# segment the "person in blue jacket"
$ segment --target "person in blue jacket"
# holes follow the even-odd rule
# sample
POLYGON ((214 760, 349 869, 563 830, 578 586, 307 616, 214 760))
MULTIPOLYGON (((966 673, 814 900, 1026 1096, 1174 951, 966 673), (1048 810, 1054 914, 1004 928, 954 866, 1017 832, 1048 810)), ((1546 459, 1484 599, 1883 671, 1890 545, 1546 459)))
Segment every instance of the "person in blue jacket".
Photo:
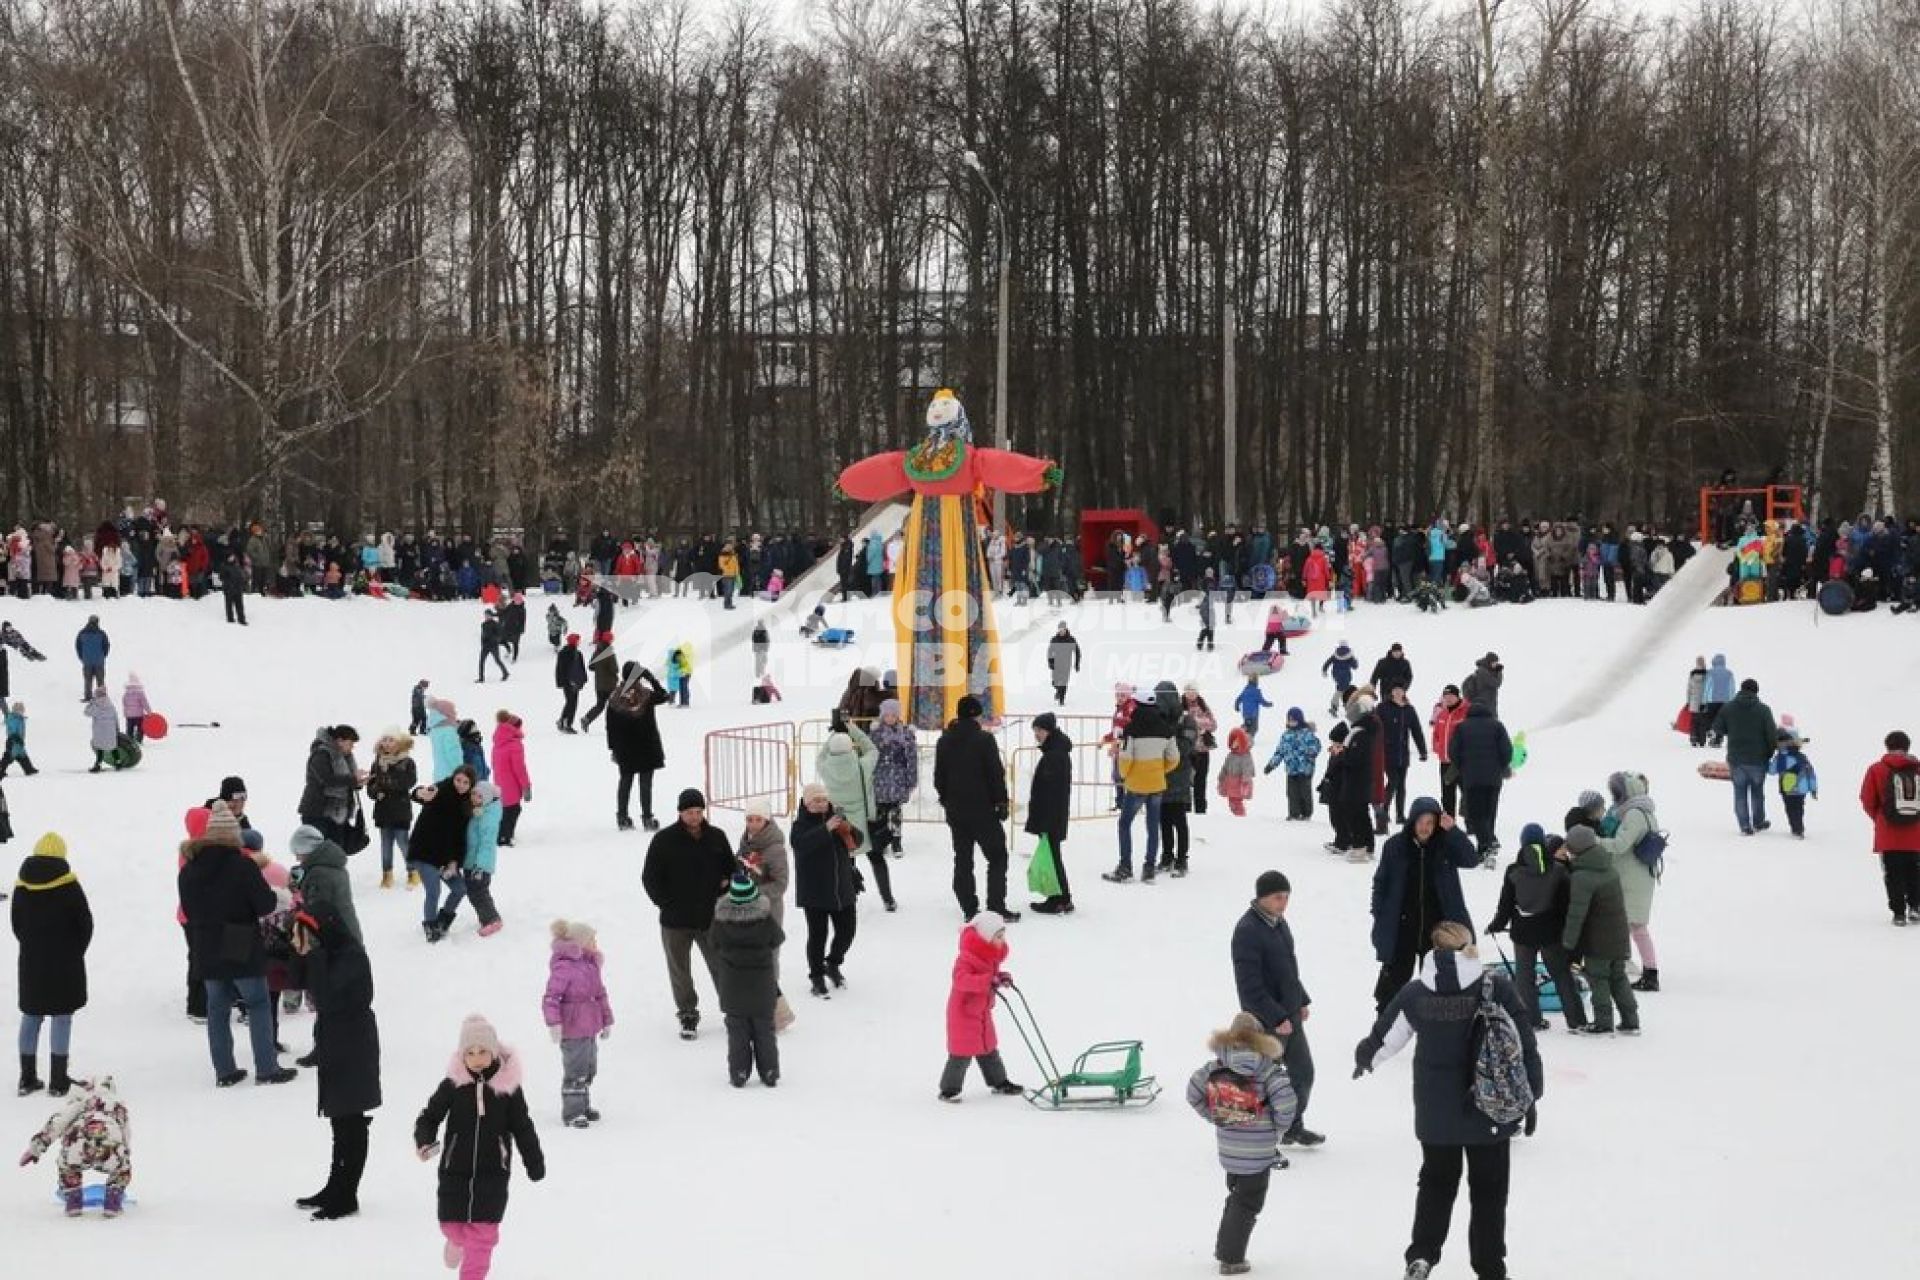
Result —
POLYGON ((101 627, 97 615, 92 615, 75 637, 75 653, 82 667, 83 681, 83 701, 90 701, 96 689, 104 690, 106 678, 106 663, 111 647, 110 639, 101 627))
POLYGON ((1805 805, 1809 796, 1818 798, 1818 781, 1814 766, 1805 753, 1804 742, 1791 727, 1780 727, 1777 732, 1778 748, 1769 766, 1769 772, 1777 777, 1781 795, 1789 820, 1792 835, 1797 839, 1805 838, 1805 805))
POLYGON ((1472 928, 1458 872, 1479 865, 1480 858, 1473 843, 1434 798, 1422 796, 1413 802, 1405 828, 1385 843, 1373 880, 1371 897, 1372 943, 1381 968, 1375 991, 1376 1012, 1382 1011, 1411 978, 1420 959, 1430 950, 1433 927, 1446 920, 1472 928))
POLYGON ((466 851, 462 872, 467 896, 479 920, 479 936, 490 937, 504 926, 491 892, 491 884, 497 864, 498 842, 503 813, 498 786, 490 781, 482 781, 473 786, 472 797, 474 809, 465 831, 466 851))
POLYGON ((1448 553, 1455 545, 1445 519, 1436 517, 1427 534, 1429 572, 1430 580, 1437 584, 1445 581, 1448 553))
POLYGON ((427 699, 426 732, 431 749, 433 774, 430 780, 435 785, 445 782, 464 761, 462 745, 457 730, 456 711, 452 703, 444 699, 431 699, 427 699))
POLYGON ((1337 646, 1332 655, 1323 662, 1322 674, 1331 676, 1335 685, 1335 694, 1330 707, 1331 714, 1340 715, 1352 690, 1354 677, 1360 662, 1347 643, 1343 641, 1337 646))
MULTIPOLYGON (((1698 719, 1710 727, 1714 725, 1723 706, 1733 698, 1736 687, 1735 673, 1729 668, 1724 654, 1715 654, 1708 669, 1703 689, 1702 704, 1698 719)), ((1709 731, 1707 742, 1708 747, 1719 747, 1723 740, 1721 735, 1709 731)))
POLYGON ((1257 738, 1261 709, 1275 705, 1265 695, 1260 686, 1258 678, 1250 676, 1233 705, 1242 718, 1242 726, 1250 741, 1257 738))

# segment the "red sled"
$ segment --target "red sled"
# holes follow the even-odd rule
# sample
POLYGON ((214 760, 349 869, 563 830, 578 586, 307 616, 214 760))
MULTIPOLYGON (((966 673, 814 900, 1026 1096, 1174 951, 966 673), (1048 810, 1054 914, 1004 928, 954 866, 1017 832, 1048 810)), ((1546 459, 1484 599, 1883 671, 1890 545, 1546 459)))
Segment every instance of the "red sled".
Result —
POLYGON ((170 727, 168 719, 158 712, 149 712, 142 719, 142 732, 145 739, 155 741, 167 738, 170 727))
POLYGON ((1730 781, 1730 769, 1727 763, 1723 761, 1707 761, 1700 764, 1697 771, 1703 778, 1722 781, 1730 781))
POLYGON ((1676 732, 1691 736, 1692 730, 1693 712, 1688 708, 1683 706, 1675 717, 1672 727, 1676 732))

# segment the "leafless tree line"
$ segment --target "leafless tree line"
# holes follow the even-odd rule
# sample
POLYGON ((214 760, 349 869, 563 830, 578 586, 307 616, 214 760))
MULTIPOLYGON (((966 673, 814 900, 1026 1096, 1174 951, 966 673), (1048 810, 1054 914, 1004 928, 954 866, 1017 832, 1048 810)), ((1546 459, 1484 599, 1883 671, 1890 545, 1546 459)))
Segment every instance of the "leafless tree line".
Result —
POLYGON ((1062 461, 1065 490, 1025 509, 1042 522, 1082 506, 1135 505, 1220 516, 1225 314, 1233 309, 1241 519, 1538 512, 1675 518, 1722 467, 1810 483, 1830 510, 1913 505, 1920 354, 1920 0, 1834 0, 1803 20, 1750 0, 1723 0, 1659 25, 1573 0, 1337 0, 1309 26, 1220 13, 1193 0, 833 0, 805 32, 787 34, 746 10, 701 21, 683 0, 608 7, 556 0, 0 0, 0 515, 92 519, 128 496, 161 493, 190 518, 324 519, 339 526, 828 527, 843 516, 830 477, 845 460, 910 440, 929 386, 958 386, 980 432, 991 433, 996 217, 961 153, 976 150, 1004 205, 1014 275, 1010 422, 1015 445, 1062 461))

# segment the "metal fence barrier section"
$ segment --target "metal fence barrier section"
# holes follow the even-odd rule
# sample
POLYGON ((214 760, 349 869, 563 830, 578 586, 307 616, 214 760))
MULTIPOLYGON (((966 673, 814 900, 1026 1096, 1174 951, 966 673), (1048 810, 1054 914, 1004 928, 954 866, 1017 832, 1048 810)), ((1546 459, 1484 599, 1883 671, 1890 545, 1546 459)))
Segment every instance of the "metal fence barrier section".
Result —
MULTIPOLYGON (((741 810, 754 799, 765 799, 778 815, 792 815, 803 784, 817 779, 817 761, 832 727, 830 718, 816 718, 727 728, 708 733, 705 743, 706 796, 711 809, 741 810)), ((1057 728, 1071 739, 1074 776, 1070 817, 1074 822, 1110 816, 1113 765, 1107 748, 1099 742, 1111 726, 1105 716, 1057 714, 1057 728)), ((1032 739, 1030 715, 1007 716, 993 731, 1006 767, 1011 831, 1019 832, 1040 753, 1032 739)), ((945 818, 934 791, 933 773, 938 734, 917 730, 918 785, 912 799, 901 810, 902 822, 941 822, 945 818)))
POLYGON ((705 793, 710 808, 741 810, 754 800, 765 800, 776 815, 787 816, 794 812, 796 796, 794 761, 794 725, 790 722, 772 722, 717 730, 708 734, 704 743, 705 793))

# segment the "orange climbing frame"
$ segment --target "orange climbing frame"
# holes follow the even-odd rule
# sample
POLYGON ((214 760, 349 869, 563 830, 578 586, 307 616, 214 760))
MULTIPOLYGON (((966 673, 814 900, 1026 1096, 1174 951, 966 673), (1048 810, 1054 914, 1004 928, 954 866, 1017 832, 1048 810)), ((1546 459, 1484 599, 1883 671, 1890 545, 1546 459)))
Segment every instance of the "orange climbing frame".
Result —
MULTIPOLYGON (((1802 487, 1797 485, 1773 485, 1753 488, 1701 488, 1699 498, 1699 539, 1704 545, 1725 539, 1716 536, 1716 518, 1724 514, 1729 519, 1747 502, 1751 501, 1763 520, 1793 520, 1801 523, 1805 519, 1802 487)), ((1730 537, 1733 531, 1727 528, 1723 536, 1730 537)))

